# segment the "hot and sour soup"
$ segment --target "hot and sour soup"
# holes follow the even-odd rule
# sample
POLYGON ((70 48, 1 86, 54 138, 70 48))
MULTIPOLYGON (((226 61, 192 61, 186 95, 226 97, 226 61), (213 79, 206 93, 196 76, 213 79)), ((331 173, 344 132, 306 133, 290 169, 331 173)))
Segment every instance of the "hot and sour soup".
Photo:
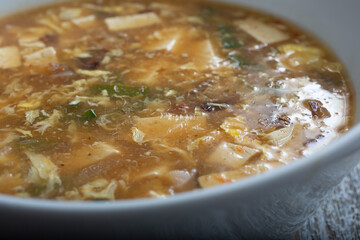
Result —
POLYGON ((0 23, 0 193, 20 196, 64 200, 108 200, 153 197, 165 197, 176 193, 228 183, 267 171, 317 151, 348 130, 351 124, 351 94, 343 66, 323 45, 306 33, 276 17, 235 6, 199 1, 105 1, 77 1, 48 6, 4 18, 0 23))

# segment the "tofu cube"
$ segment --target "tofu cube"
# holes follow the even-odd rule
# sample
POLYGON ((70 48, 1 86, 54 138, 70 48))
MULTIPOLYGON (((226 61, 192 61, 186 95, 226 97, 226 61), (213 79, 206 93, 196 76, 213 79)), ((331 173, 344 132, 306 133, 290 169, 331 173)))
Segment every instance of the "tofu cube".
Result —
POLYGON ((94 23, 96 19, 95 15, 90 15, 85 17, 73 19, 72 21, 75 25, 79 27, 84 28, 91 26, 93 23, 94 25, 94 23))
POLYGON ((223 142, 218 145, 216 149, 210 155, 206 160, 206 163, 210 164, 217 167, 222 167, 226 169, 236 169, 240 167, 248 161, 257 156, 260 155, 261 151, 249 147, 232 144, 232 143, 223 142))
POLYGON ((5 69, 16 68, 20 66, 21 66, 21 58, 20 53, 18 48, 14 46, 8 46, 10 47, 6 47, 0 48, 0 68, 5 69))
POLYGON ((52 47, 48 47, 35 52, 31 54, 26 55, 22 58, 24 58, 25 65, 30 66, 46 66, 50 64, 51 63, 57 63, 58 61, 56 53, 56 50, 52 47))
POLYGON ((274 27, 264 23, 258 20, 250 18, 247 19, 234 22, 237 26, 257 40, 265 44, 271 44, 289 39, 289 36, 280 30, 274 27))
POLYGON ((106 23, 109 30, 110 31, 114 32, 124 30, 133 29, 142 27, 149 26, 161 23, 161 19, 154 13, 150 12, 151 13, 134 14, 136 15, 125 16, 113 17, 105 19, 105 23, 106 23))

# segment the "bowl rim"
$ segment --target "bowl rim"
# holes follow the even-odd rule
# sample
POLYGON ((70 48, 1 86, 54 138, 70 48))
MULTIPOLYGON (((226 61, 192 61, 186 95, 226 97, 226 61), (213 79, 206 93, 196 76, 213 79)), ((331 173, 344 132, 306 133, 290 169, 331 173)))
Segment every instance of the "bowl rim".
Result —
MULTIPOLYGON (((175 206, 185 205, 189 203, 208 201, 226 195, 230 195, 236 192, 244 192, 269 185, 273 185, 277 181, 288 178, 302 171, 306 171, 315 167, 330 164, 352 154, 353 153, 360 150, 360 123, 355 123, 348 131, 317 152, 313 153, 309 156, 300 158, 293 161, 288 164, 254 176, 248 177, 230 184, 225 184, 205 189, 199 189, 175 194, 164 199, 154 198, 133 199, 127 200, 103 201, 68 201, 50 200, 34 198, 23 198, 10 195, 0 194, 0 209, 4 207, 43 212, 79 214, 106 212, 114 212, 126 214, 128 212, 150 209, 169 208, 175 206)), ((266 13, 274 14, 269 11, 252 6, 241 4, 247 8, 266 13)), ((316 39, 321 39, 316 33, 312 32, 307 29, 300 26, 300 28, 314 35, 316 39)), ((281 17, 298 27, 298 26, 292 19, 288 19, 281 17)), ((350 86, 353 86, 355 80, 350 79, 350 86)), ((356 96, 354 89, 352 94, 356 96)))

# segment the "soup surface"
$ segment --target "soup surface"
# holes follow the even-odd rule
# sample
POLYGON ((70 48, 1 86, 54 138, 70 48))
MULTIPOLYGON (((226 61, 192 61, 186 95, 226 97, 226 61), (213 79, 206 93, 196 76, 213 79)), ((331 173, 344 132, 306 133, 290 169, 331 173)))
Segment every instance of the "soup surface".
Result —
POLYGON ((324 46, 307 34, 275 17, 233 6, 197 1, 99 1, 75 1, 46 7, 11 16, 0 20, 0 193, 20 196, 64 200, 108 200, 153 197, 164 197, 185 191, 228 183, 275 168, 318 150, 347 130, 351 124, 351 95, 343 67, 324 46))

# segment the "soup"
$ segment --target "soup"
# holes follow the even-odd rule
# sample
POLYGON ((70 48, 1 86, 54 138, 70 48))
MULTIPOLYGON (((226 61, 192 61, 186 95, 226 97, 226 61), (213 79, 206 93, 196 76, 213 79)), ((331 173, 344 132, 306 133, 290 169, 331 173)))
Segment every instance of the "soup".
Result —
POLYGON ((230 5, 198 1, 104 1, 75 1, 44 7, 8 17, 0 21, 0 137, 0 193, 18 196, 63 200, 109 200, 154 197, 162 198, 181 192, 229 183, 270 170, 317 151, 348 130, 352 122, 352 97, 345 71, 341 63, 317 40, 295 27, 273 16, 230 5))

